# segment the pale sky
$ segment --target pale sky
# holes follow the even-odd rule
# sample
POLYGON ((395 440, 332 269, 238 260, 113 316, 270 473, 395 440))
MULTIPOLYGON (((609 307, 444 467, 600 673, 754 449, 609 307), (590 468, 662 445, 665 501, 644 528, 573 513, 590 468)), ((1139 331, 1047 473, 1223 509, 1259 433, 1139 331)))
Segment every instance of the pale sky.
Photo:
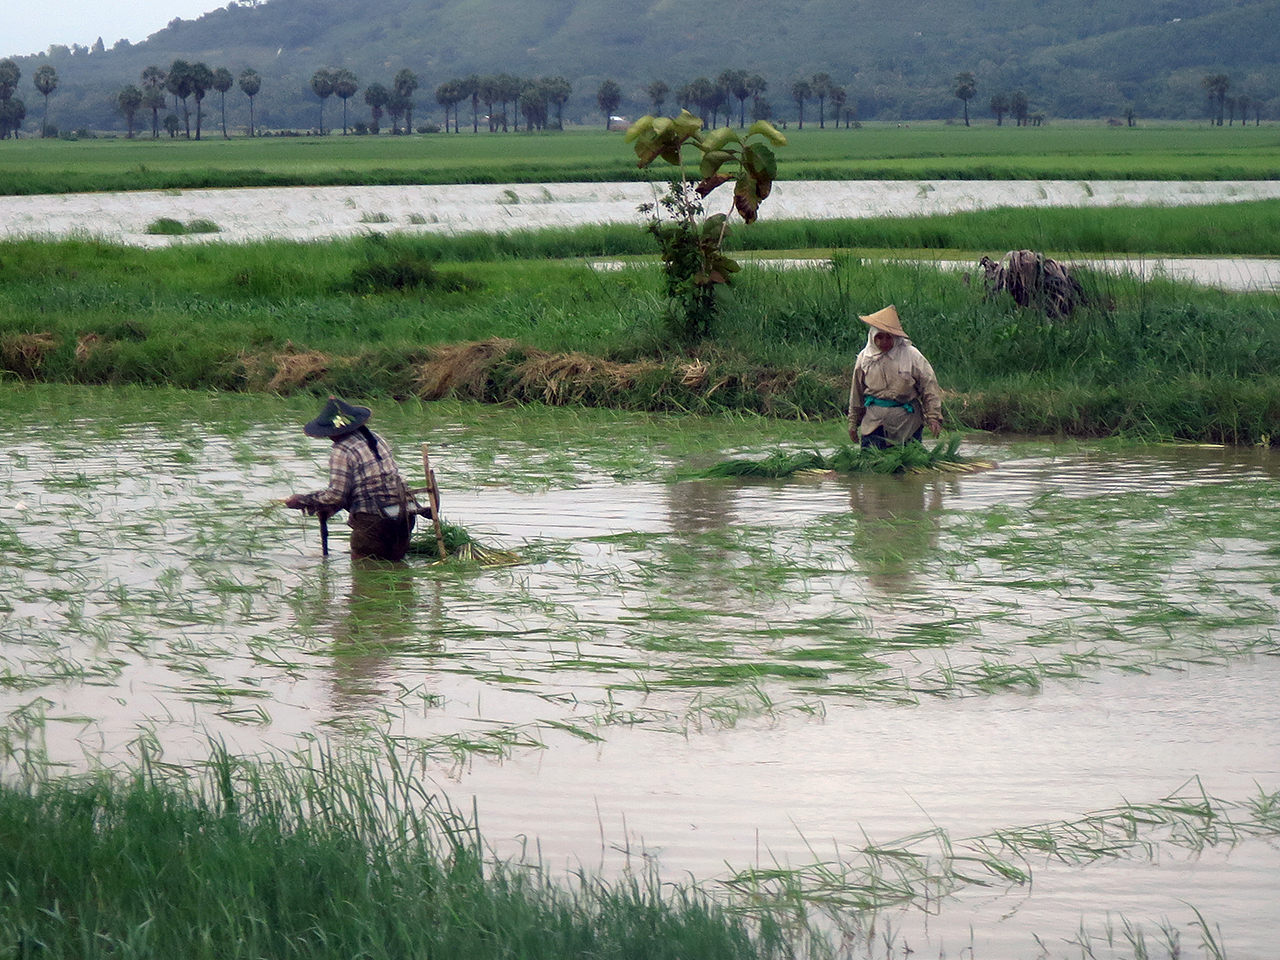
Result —
POLYGON ((45 51, 52 44, 91 46, 100 35, 108 49, 121 37, 137 44, 163 28, 175 17, 190 20, 225 5, 227 0, 128 0, 120 4, 103 0, 0 0, 0 57, 28 55, 45 51))

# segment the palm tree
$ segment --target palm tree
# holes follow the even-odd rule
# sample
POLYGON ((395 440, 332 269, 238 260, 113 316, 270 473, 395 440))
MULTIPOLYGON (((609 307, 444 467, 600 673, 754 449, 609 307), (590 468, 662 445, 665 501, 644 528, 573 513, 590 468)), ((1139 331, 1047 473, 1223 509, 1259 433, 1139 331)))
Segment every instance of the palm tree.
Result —
POLYGON ((172 62, 166 76, 166 89, 175 97, 175 112, 177 100, 183 100, 183 119, 185 123, 187 139, 190 139, 189 112, 186 105, 187 98, 191 96, 193 89, 191 73, 192 66, 185 60, 177 59, 172 62))
POLYGON ((499 102, 500 96, 499 85, 497 77, 491 75, 481 77, 480 83, 479 94, 481 101, 485 103, 487 113, 489 132, 495 133, 498 121, 493 109, 494 103, 499 102))
POLYGON ((746 88, 753 101, 753 116, 758 111, 758 106, 764 93, 768 91, 768 83, 760 74, 753 74, 746 80, 746 88))
POLYGON ((407 68, 402 68, 393 79, 393 87, 400 100, 405 120, 406 133, 412 133, 412 113, 414 105, 412 95, 419 85, 416 75, 407 68))
POLYGON ((597 103, 606 118, 606 130, 610 129, 612 115, 617 111, 622 99, 621 89, 616 82, 610 79, 605 79, 599 88, 596 95, 597 103))
POLYGON ((395 91, 391 91, 386 106, 386 113, 392 118, 392 135, 399 135, 400 131, 399 124, 400 120, 405 117, 406 113, 411 107, 411 102, 409 98, 395 91))
POLYGON ((834 82, 828 73, 816 73, 810 81, 814 97, 819 100, 820 116, 820 129, 825 129, 825 101, 834 87, 834 82))
POLYGON ((1216 125, 1222 127, 1223 123, 1226 95, 1230 85, 1230 78, 1225 74, 1213 74, 1204 77, 1202 83, 1209 97, 1211 104, 1216 104, 1217 108, 1216 125))
POLYGON ((813 91, 808 81, 802 80, 793 83, 791 92, 793 100, 797 102, 799 109, 798 128, 803 130, 804 108, 805 101, 813 97, 813 91))
POLYGON ((142 107, 151 111, 152 115, 152 133, 153 139, 158 138, 160 123, 158 114, 166 105, 166 98, 163 90, 157 89, 148 89, 143 91, 142 107))
POLYGON ((655 114, 661 114, 663 106, 670 91, 669 85, 665 81, 659 80, 655 80, 646 87, 646 94, 652 103, 655 114))
POLYGON ((334 75, 328 68, 322 68, 315 71, 310 81, 310 87, 320 100, 320 116, 319 135, 324 136, 324 102, 334 93, 334 75))
POLYGON ((829 91, 829 96, 833 105, 836 128, 837 130, 847 101, 847 93, 844 87, 832 84, 829 91))
POLYGON ((714 126, 714 115, 709 125, 707 122, 707 114, 716 104, 716 95, 717 89, 708 77, 697 77, 681 91, 688 106, 695 108, 706 126, 714 126))
POLYGON ((357 77, 350 69, 340 68, 332 73, 333 85, 333 93, 341 99, 343 104, 343 136, 347 135, 347 100, 359 90, 357 77))
POLYGON ((554 104, 556 109, 556 125, 557 129, 563 130, 563 107, 572 92, 572 85, 565 77, 557 76, 541 82, 549 103, 554 104))
POLYGON ((1026 125, 1029 114, 1029 104, 1026 94, 1020 91, 1016 91, 1010 98, 1010 111, 1016 122, 1016 126, 1026 125))
MULTIPOLYGON (((745 112, 745 100, 748 95, 747 85, 748 75, 744 70, 731 69, 722 71, 717 78, 718 84, 725 92, 726 98, 731 97, 739 99, 740 103, 740 128, 744 126, 745 112)), ((728 108, 726 110, 726 126, 730 123, 728 108)))
POLYGON ((0 61, 0 102, 8 102, 16 90, 21 77, 21 70, 12 58, 6 58, 0 61))
POLYGON ((449 133, 449 119, 451 107, 454 113, 454 130, 457 131, 458 124, 457 115, 457 105, 466 97, 461 80, 451 80, 437 86, 435 93, 436 102, 444 107, 444 132, 449 133))
POLYGON ((58 86, 58 77, 55 69, 50 65, 46 64, 38 68, 33 76, 33 82, 37 90, 43 95, 45 103, 44 110, 44 118, 42 124, 42 138, 47 134, 48 120, 48 98, 58 86))
POLYGON ((365 87, 364 102, 370 107, 371 115, 371 130, 376 135, 380 129, 380 122, 390 98, 390 94, 386 87, 380 83, 375 82, 365 87))
POLYGON ((225 94, 231 89, 235 82, 233 75, 224 66, 214 69, 213 76, 213 88, 219 92, 220 98, 221 125, 224 139, 229 139, 226 125, 225 112, 225 94))
POLYGON ((143 106, 151 110, 153 119, 152 126, 153 139, 158 138, 159 128, 159 110, 165 106, 164 92, 167 76, 166 72, 161 68, 155 65, 150 65, 142 71, 140 77, 144 94, 143 106))
POLYGON ((532 132, 536 129, 545 129, 548 118, 548 111, 549 95, 546 81, 541 79, 527 84, 519 99, 519 109, 526 119, 526 132, 532 132))
POLYGON ((192 94, 195 100, 197 108, 196 113, 196 139, 201 140, 202 118, 202 101, 213 84, 213 73, 204 62, 197 62, 191 66, 192 94))
POLYGON ((472 73, 463 81, 466 96, 470 98, 473 115, 473 134, 478 132, 478 114, 481 95, 482 78, 478 74, 472 73))
POLYGON ((117 97, 117 103, 121 113, 125 116, 127 127, 127 139, 132 139, 134 132, 134 121, 137 110, 142 104, 143 96, 142 92, 137 86, 130 84, 123 88, 117 97))
POLYGON ((501 73, 495 78, 497 97, 502 107, 502 126, 503 132, 508 132, 508 123, 507 106, 509 102, 512 106, 512 112, 515 116, 514 126, 518 131, 518 114, 516 110, 518 100, 523 88, 523 83, 518 77, 505 73, 501 73))
POLYGON ((997 117, 997 126, 1002 126, 1003 117, 1009 110, 1010 106, 1009 97, 1004 93, 997 93, 991 97, 989 105, 991 112, 997 117))
POLYGON ((261 89, 261 76, 252 68, 245 68, 238 80, 238 85, 248 98, 250 103, 251 118, 249 133, 251 138, 255 136, 254 98, 261 89))
POLYGON ((973 73, 966 71, 958 74, 955 79, 954 95, 962 100, 964 108, 964 119, 966 128, 970 126, 968 111, 968 101, 976 95, 976 79, 973 73))

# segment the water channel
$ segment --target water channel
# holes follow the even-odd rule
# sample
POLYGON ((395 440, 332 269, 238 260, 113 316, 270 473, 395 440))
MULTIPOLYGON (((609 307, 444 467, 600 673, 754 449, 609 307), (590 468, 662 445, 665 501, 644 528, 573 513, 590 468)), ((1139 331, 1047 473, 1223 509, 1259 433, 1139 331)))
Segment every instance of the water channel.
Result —
MULTIPOLYGON (((657 200, 662 186, 644 183, 372 186, 151 191, 34 196, 0 196, 0 237, 98 237, 113 242, 150 246, 209 241, 240 242, 268 237, 308 241, 379 231, 455 233, 565 227, 596 223, 643 223, 636 207, 657 200), (147 234, 148 225, 163 217, 187 223, 202 219, 218 226, 218 232, 177 237, 147 234)), ((771 220, 943 214, 999 207, 1101 207, 1244 202, 1280 198, 1278 181, 781 181, 768 199, 771 220)), ((1093 264, 1147 278, 1156 274, 1237 290, 1280 290, 1280 261, 1273 258, 1142 257, 1130 260, 1115 259, 1093 264)))
POLYGON ((630 415, 607 411, 410 403, 376 409, 373 426, 394 445, 403 472, 420 479, 420 443, 429 441, 447 518, 526 562, 498 569, 354 566, 339 550, 321 559, 315 522, 273 506, 273 499, 324 485, 327 450, 299 429, 315 413, 311 400, 2 384, 6 447, 0 466, 0 693, 6 773, 130 764, 143 744, 176 765, 200 761, 214 737, 246 756, 323 744, 421 755, 439 794, 476 815, 494 854, 613 875, 628 867, 712 886, 750 867, 840 865, 853 879, 865 875, 870 844, 936 861, 990 847, 993 836, 1057 838, 1058 858, 1026 839, 1000 849, 1032 878, 1024 883, 965 866, 984 880, 860 917, 846 956, 1034 957, 1132 957, 1123 926, 1141 927, 1150 947, 1176 934, 1183 957, 1198 956, 1205 925, 1235 960, 1275 957, 1280 879, 1274 808, 1280 783, 1280 463, 1269 449, 1044 443, 968 435, 962 452, 998 462, 989 472, 898 477, 805 476, 783 481, 692 479, 697 470, 726 457, 837 445, 840 425, 630 415), (1207 820, 1177 813, 1200 803, 1218 814, 1207 820), (1109 853, 1083 857, 1070 838, 1109 853))

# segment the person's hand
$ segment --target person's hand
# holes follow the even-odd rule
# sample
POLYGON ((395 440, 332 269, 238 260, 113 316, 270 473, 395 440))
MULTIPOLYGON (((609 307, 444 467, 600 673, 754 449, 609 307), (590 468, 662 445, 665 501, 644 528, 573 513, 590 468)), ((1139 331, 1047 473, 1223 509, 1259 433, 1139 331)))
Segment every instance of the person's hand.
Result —
POLYGON ((932 437, 936 438, 940 435, 941 429, 941 420, 932 419, 928 421, 929 431, 932 437))
POLYGON ((851 441, 858 442, 858 425, 855 421, 850 421, 848 427, 848 432, 851 441))

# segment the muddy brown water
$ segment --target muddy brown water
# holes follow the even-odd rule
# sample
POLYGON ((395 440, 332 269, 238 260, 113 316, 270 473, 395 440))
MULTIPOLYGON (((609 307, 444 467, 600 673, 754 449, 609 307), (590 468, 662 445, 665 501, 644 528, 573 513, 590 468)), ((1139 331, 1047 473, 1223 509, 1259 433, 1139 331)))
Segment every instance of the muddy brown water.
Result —
MULTIPOLYGON (((497 570, 353 567, 340 550, 321 560, 315 527, 270 500, 323 484, 326 449, 300 435, 309 402, 160 392, 4 386, 7 446, 0 467, 0 701, 9 777, 25 762, 60 770, 132 762, 144 740, 175 764, 199 761, 215 736, 246 755, 318 743, 425 751, 436 789, 462 810, 474 809, 497 856, 537 856, 554 869, 616 872, 647 864, 666 878, 710 883, 751 866, 803 866, 940 827, 954 840, 1080 819, 1120 805, 1201 792, 1231 804, 1280 789, 1280 510, 1280 463, 1269 450, 1064 444, 969 436, 963 451, 1000 464, 986 473, 899 478, 811 476, 782 481, 689 479, 688 473, 724 458, 841 443, 837 425, 630 416, 602 411, 502 410, 448 403, 379 409, 374 418, 412 480, 420 474, 419 441, 430 439, 447 517, 528 562, 497 570), (1009 672, 1039 670, 1037 683, 1004 683, 1009 672)), ((848 955, 1080 956, 1071 939, 1129 920, 1154 935, 1163 921, 1182 932, 1185 956, 1196 956, 1198 909, 1234 959, 1274 957, 1280 862, 1274 838, 1247 837, 1194 850, 1156 840, 1151 851, 1076 865, 1026 857, 1033 882, 963 888, 945 902, 881 912, 877 939, 848 955)), ((1097 957, 1129 953, 1094 942, 1097 957)))

